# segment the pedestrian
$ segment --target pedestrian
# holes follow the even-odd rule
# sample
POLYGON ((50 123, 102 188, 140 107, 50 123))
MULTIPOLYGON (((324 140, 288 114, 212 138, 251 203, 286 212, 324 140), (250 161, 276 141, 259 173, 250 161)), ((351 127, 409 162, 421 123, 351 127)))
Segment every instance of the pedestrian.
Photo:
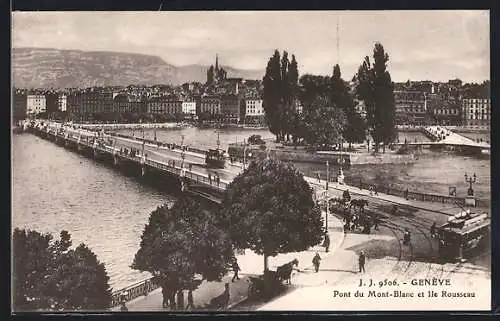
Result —
POLYGON ((312 262, 314 266, 316 274, 319 270, 319 269, 321 258, 318 253, 317 251, 312 261, 312 262))
POLYGON ((407 187, 404 193, 404 196, 406 200, 408 200, 409 192, 408 188, 407 187))
POLYGON ((373 185, 370 185, 369 190, 370 196, 373 196, 373 185))
POLYGON ((365 264, 366 258, 364 252, 365 251, 361 251, 358 259, 359 265, 359 273, 363 272, 364 274, 365 272, 365 264))
POLYGON ((346 202, 350 202, 351 199, 350 194, 348 189, 344 191, 343 194, 343 198, 345 201, 346 202))
POLYGON ((217 186, 219 187, 220 183, 220 178, 218 174, 217 174, 216 178, 217 182, 217 186))
POLYGON ((323 245, 325 248, 325 252, 329 253, 330 240, 328 232, 325 232, 324 242, 323 245))
POLYGON ((187 301, 188 299, 188 305, 187 303, 186 309, 194 309, 194 303, 192 290, 190 289, 188 292, 188 296, 187 301))
POLYGON ((435 238, 436 234, 436 222, 433 222, 433 223, 430 228, 430 230, 431 238, 435 238))
POLYGON ((411 237, 410 232, 408 228, 405 228, 404 236, 403 239, 403 243, 404 245, 408 245, 411 241, 411 237))
POLYGON ((172 167, 176 168, 175 167, 175 160, 172 160, 172 167))
POLYGON ((318 184, 320 181, 320 173, 317 173, 318 184))
POLYGON ((125 300, 122 300, 121 305, 120 312, 128 312, 128 308, 126 307, 125 300))
POLYGON ((377 216, 373 216, 374 228, 375 230, 379 230, 378 224, 379 226, 379 220, 377 216))
POLYGON ((239 280, 238 272, 241 270, 237 262, 237 260, 236 258, 233 260, 232 267, 234 274, 233 279, 232 277, 232 281, 233 283, 235 279, 239 280))
POLYGON ((374 195, 378 196, 378 187, 376 186, 374 186, 374 195))
POLYGON ((189 171, 192 171, 192 163, 189 163, 189 171))
POLYGON ((212 183, 212 178, 210 172, 208 175, 209 184, 211 185, 212 183))
POLYGON ((163 308, 167 308, 168 306, 168 295, 165 287, 162 287, 162 306, 163 308))

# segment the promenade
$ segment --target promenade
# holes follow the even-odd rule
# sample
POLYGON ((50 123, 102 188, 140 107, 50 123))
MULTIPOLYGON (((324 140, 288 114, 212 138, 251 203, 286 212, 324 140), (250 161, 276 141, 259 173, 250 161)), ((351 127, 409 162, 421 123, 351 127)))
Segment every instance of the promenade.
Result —
MULTIPOLYGON (((230 292, 229 309, 233 308, 247 299, 248 295, 248 280, 250 276, 262 275, 264 267, 263 256, 257 254, 247 249, 244 254, 235 255, 241 270, 239 274, 241 279, 231 283, 233 272, 231 271, 225 276, 221 282, 208 282, 204 281, 197 290, 193 291, 193 295, 195 310, 202 310, 210 301, 214 297, 222 293, 226 282, 230 282, 230 292)), ((268 258, 269 270, 275 270, 279 266, 295 259, 299 260, 298 270, 303 271, 307 271, 312 269, 312 259, 316 252, 320 252, 323 257, 326 253, 324 247, 316 246, 305 251, 282 254, 268 258)), ((161 288, 153 291, 146 296, 142 296, 126 303, 129 312, 148 311, 169 311, 169 309, 162 308, 162 297, 161 288)), ((328 230, 331 242, 330 249, 328 255, 332 255, 341 246, 344 239, 344 235, 341 221, 336 217, 330 214, 329 217, 328 230)), ((120 306, 112 308, 111 311, 120 311, 120 306)), ((303 272, 294 272, 293 278, 303 272)), ((184 296, 187 301, 187 291, 184 296)))

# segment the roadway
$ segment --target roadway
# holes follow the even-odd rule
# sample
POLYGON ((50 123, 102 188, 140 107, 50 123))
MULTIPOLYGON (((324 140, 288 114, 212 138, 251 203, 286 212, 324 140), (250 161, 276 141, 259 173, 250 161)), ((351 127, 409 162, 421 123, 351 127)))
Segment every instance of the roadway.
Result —
MULTIPOLYGON (((269 302, 244 302, 233 309, 238 310, 259 310, 263 311, 278 310, 322 310, 345 311, 368 310, 416 310, 420 309, 437 310, 484 309, 490 305, 490 293, 491 271, 490 267, 491 253, 487 250, 465 262, 440 262, 438 252, 438 240, 430 236, 430 226, 434 221, 439 225, 449 219, 447 214, 415 208, 408 204, 399 205, 397 215, 390 214, 393 203, 382 195, 376 196, 369 196, 350 192, 353 198, 364 198, 369 200, 366 212, 379 218, 379 230, 372 229, 371 234, 362 234, 359 230, 346 233, 341 245, 334 253, 319 252, 322 259, 319 272, 315 273, 312 268, 306 268, 295 274, 292 280, 292 285, 287 293, 269 302), (432 288, 439 293, 439 299, 399 298, 382 298, 354 297, 353 294, 358 290, 365 292, 372 290, 382 293, 398 290, 415 294, 421 291, 427 292, 429 287, 411 285, 411 279, 449 279, 452 284, 448 287, 441 286, 432 288), (451 292, 475 292, 475 298, 442 298, 440 292, 444 290, 451 292), (398 280, 398 287, 388 285, 365 288, 359 286, 360 278, 367 284, 371 278, 374 282, 398 280), (360 274, 358 268, 358 256, 361 251, 365 252, 367 260, 365 267, 366 273, 360 274), (411 247, 401 243, 405 227, 410 230, 412 237, 411 247), (334 291, 351 293, 350 297, 334 296, 334 291)), ((324 185, 311 182, 318 196, 325 195, 324 185)), ((341 197, 343 189, 332 189, 328 191, 328 197, 341 197)), ((462 209, 456 208, 449 212, 455 214, 462 209)))
MULTIPOLYGON (((187 168, 192 164, 193 172, 204 175, 211 175, 218 174, 222 182, 231 182, 241 171, 241 167, 237 166, 233 166, 227 163, 225 168, 222 169, 208 168, 205 163, 205 155, 185 151, 184 156, 184 167, 187 168)), ((176 167, 182 163, 182 150, 178 149, 170 149, 166 147, 145 143, 144 146, 144 153, 147 154, 147 158, 156 161, 167 163, 170 161, 174 161, 176 167)), ((104 135, 104 138, 113 140, 113 147, 118 148, 134 148, 142 153, 143 143, 137 140, 108 135, 104 135)))

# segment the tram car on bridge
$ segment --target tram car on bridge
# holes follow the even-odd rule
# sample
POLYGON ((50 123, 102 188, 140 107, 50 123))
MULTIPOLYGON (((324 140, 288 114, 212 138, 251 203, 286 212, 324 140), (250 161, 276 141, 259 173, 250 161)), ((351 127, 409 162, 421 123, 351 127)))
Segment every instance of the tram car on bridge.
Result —
POLYGON ((485 214, 471 213, 469 209, 449 218, 446 223, 437 228, 437 232, 439 243, 439 253, 441 258, 447 261, 462 260, 466 255, 470 254, 474 250, 480 250, 483 246, 489 242, 490 236, 490 218, 485 214))
POLYGON ((208 167, 215 168, 224 168, 225 164, 225 155, 224 150, 218 149, 209 149, 206 155, 205 162, 208 167))

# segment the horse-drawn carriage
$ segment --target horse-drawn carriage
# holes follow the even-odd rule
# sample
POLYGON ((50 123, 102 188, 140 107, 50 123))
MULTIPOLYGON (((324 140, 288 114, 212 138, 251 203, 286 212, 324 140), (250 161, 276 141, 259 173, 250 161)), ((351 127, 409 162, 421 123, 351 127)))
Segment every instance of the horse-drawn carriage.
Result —
POLYGON ((329 210, 342 216, 344 223, 344 231, 356 231, 360 227, 362 227, 362 233, 369 234, 371 228, 374 224, 374 219, 365 212, 365 208, 368 204, 368 201, 363 199, 353 199, 344 197, 342 198, 331 198, 329 201, 329 210))
POLYGON ((299 260, 295 259, 285 264, 280 266, 274 271, 269 270, 265 271, 263 275, 256 277, 250 277, 248 281, 249 282, 248 295, 248 299, 259 298, 269 298, 280 293, 283 289, 283 282, 291 285, 291 277, 293 270, 293 266, 298 267, 298 261, 299 260))

